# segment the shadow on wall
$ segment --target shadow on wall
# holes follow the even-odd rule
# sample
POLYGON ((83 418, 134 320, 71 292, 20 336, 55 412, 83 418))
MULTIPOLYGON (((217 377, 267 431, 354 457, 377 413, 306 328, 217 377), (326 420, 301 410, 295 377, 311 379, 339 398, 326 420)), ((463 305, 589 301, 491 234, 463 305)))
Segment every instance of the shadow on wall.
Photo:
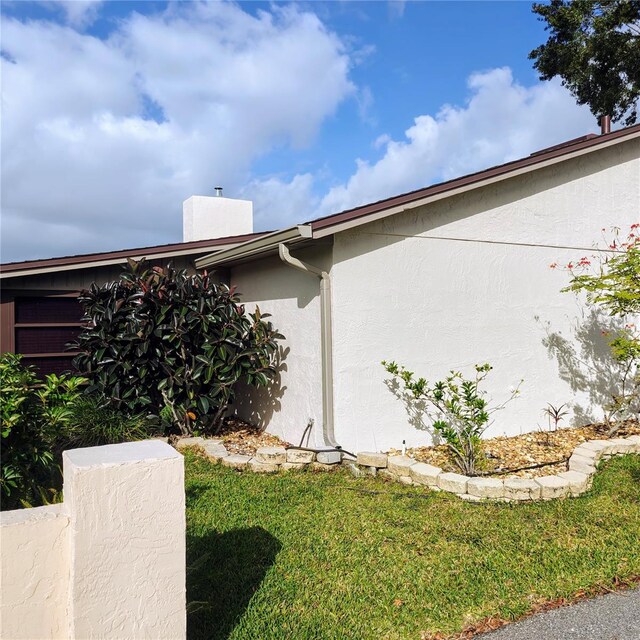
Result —
MULTIPOLYGON (((618 393, 624 367, 613 358, 607 334, 613 334, 623 328, 624 323, 595 309, 590 309, 583 318, 575 323, 571 331, 571 340, 558 332, 553 331, 550 322, 544 323, 545 336, 541 341, 551 358, 557 360, 559 377, 569 385, 572 391, 587 394, 590 403, 585 407, 577 402, 571 404, 574 414, 573 419, 574 425, 582 425, 602 420, 603 407, 611 402, 613 394, 618 393)), ((542 324, 540 317, 535 319, 542 324)))
POLYGON ((406 391, 396 377, 391 377, 383 380, 388 389, 403 405, 408 416, 408 421, 411 426, 419 431, 426 431, 429 435, 433 444, 438 445, 443 442, 439 434, 435 432, 427 417, 427 402, 423 399, 417 399, 410 393, 406 391))
POLYGON ((209 531, 205 536, 187 536, 187 635, 190 640, 205 638, 209 640, 222 640, 228 638, 241 617, 282 547, 278 539, 259 526, 218 533, 209 531))
POLYGON ((263 387, 255 387, 244 384, 238 384, 235 390, 236 396, 233 407, 234 415, 264 431, 269 424, 274 414, 281 411, 281 401, 288 387, 282 385, 282 372, 288 371, 286 361, 290 351, 289 347, 284 348, 280 344, 275 359, 276 374, 273 379, 269 381, 268 385, 263 387))

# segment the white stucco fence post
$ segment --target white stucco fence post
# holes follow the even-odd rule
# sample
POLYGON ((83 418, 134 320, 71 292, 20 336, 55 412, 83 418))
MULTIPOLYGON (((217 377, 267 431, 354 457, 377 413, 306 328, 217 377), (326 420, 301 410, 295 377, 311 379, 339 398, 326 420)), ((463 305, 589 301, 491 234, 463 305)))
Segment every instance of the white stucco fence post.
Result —
POLYGON ((185 512, 183 458, 173 447, 159 441, 142 442, 72 450, 64 453, 64 494, 70 515, 71 566, 69 620, 70 633, 73 638, 184 638, 186 634, 185 591, 185 512))
POLYGON ((2 568, 2 615, 0 621, 0 638, 15 639, 25 638, 86 640, 92 638, 139 640, 150 639, 184 640, 186 636, 186 586, 184 469, 182 455, 161 440, 140 442, 72 450, 64 453, 64 503, 57 505, 0 513, 2 568))

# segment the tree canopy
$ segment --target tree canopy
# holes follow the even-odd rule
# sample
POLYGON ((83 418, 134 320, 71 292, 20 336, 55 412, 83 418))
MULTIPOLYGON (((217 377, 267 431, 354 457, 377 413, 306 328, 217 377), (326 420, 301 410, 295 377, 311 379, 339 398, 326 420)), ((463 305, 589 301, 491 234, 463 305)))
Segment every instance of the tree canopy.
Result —
POLYGON ((601 2, 593 0, 552 0, 549 4, 534 3, 532 10, 547 24, 546 29, 550 34, 548 41, 532 51, 529 55, 542 80, 549 80, 558 75, 580 104, 587 104, 595 116, 610 115, 613 121, 622 121, 627 125, 633 125, 638 119, 638 105, 640 97, 640 0, 613 0, 601 2))

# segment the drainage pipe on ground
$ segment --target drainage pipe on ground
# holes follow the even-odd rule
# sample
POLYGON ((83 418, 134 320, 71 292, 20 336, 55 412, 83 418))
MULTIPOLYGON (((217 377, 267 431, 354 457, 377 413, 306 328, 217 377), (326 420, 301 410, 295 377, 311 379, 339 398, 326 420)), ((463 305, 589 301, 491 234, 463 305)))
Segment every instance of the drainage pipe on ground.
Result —
POLYGON ((323 420, 323 436, 326 446, 340 449, 335 440, 334 433, 333 377, 331 301, 331 281, 329 273, 291 256, 288 247, 283 243, 279 243, 278 250, 280 259, 286 264, 308 274, 320 279, 321 327, 321 345, 323 420))

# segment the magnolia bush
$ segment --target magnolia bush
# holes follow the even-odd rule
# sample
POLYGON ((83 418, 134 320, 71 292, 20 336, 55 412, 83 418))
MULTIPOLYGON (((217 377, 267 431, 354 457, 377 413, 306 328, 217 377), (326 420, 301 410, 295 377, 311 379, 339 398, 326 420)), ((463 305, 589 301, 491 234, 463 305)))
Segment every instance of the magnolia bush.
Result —
POLYGON ((218 283, 206 272, 194 274, 172 268, 151 267, 145 262, 129 261, 128 267, 117 280, 100 286, 94 285, 79 298, 85 313, 85 326, 73 347, 81 352, 73 361, 78 370, 90 380, 88 391, 98 391, 119 407, 135 413, 144 411, 167 418, 183 434, 191 434, 195 430, 215 434, 234 395, 236 383, 242 381, 250 385, 266 385, 274 375, 277 340, 283 338, 256 306, 254 313, 246 313, 234 289, 218 283))
POLYGON ((419 404, 420 409, 425 413, 435 432, 444 440, 451 452, 457 465, 465 475, 476 475, 481 458, 481 437, 492 422, 491 417, 496 411, 500 410, 519 393, 519 387, 512 389, 509 398, 500 405, 489 406, 486 392, 480 388, 492 368, 489 364, 475 365, 476 376, 467 380, 461 372, 451 371, 445 379, 431 384, 424 378, 416 378, 413 372, 394 362, 383 361, 382 365, 404 388, 405 393, 419 404))
POLYGON ((610 434, 614 434, 625 420, 632 418, 637 420, 640 412, 640 334, 634 322, 640 313, 640 224, 634 224, 624 233, 618 228, 614 228, 609 232, 602 228, 603 239, 592 256, 584 256, 565 265, 552 264, 551 268, 564 268, 571 277, 570 283, 563 292, 584 292, 589 304, 600 308, 613 317, 618 319, 622 327, 615 331, 602 331, 608 337, 612 356, 619 366, 619 387, 612 391, 610 400, 604 407, 605 417, 610 426, 610 434))

